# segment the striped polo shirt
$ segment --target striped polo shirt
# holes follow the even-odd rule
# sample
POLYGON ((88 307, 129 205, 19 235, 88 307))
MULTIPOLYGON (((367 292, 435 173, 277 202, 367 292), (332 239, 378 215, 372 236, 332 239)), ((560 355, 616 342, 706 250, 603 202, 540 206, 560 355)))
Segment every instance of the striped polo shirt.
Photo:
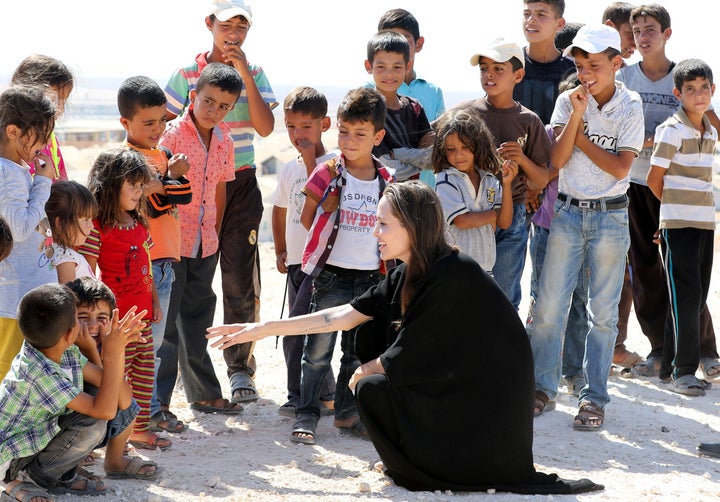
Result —
POLYGON ((718 137, 717 132, 711 125, 707 116, 703 117, 704 134, 692 125, 682 108, 657 127, 655 135, 655 145, 651 160, 651 165, 666 169, 660 209, 660 228, 692 228, 713 230, 715 226, 715 207, 713 194, 712 171, 714 153, 718 137))
MULTIPOLYGON (((224 122, 230 126, 234 144, 235 160, 235 169, 238 170, 255 167, 253 142, 255 132, 250 119, 246 86, 244 86, 235 107, 226 116, 224 122)), ((165 88, 165 92, 167 99, 167 109, 176 116, 180 116, 185 108, 190 105, 190 91, 195 88, 200 74, 207 64, 207 53, 201 53, 196 58, 194 64, 176 70, 170 78, 165 88)), ((259 90, 264 102, 270 105, 277 102, 274 93, 262 68, 256 65, 248 64, 251 73, 259 90)))

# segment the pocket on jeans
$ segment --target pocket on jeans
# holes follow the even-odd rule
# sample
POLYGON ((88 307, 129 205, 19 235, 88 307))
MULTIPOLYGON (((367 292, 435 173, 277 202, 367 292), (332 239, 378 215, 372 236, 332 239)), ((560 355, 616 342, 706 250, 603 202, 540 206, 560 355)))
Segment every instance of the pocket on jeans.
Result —
POLYGON ((321 294, 328 291, 333 288, 337 280, 337 276, 330 272, 322 271, 317 277, 313 279, 313 294, 321 294))

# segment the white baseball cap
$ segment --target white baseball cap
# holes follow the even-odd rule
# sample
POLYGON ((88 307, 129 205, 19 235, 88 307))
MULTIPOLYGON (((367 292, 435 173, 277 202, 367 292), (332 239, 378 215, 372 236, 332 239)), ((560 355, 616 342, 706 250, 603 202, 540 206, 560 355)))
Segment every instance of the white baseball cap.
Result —
POLYGON ((619 33, 616 29, 606 25, 585 25, 579 29, 571 44, 564 50, 563 55, 567 57, 575 46, 591 54, 601 53, 609 48, 613 48, 621 52, 621 42, 619 33))
POLYGON ((252 11, 250 6, 243 0, 212 0, 210 14, 214 15, 219 21, 224 22, 236 16, 241 16, 248 20, 248 24, 252 25, 252 11))
POLYGON ((497 38, 477 53, 471 57, 470 64, 474 66, 478 65, 481 57, 486 57, 494 61, 501 63, 507 62, 513 57, 517 58, 524 68, 525 60, 524 53, 520 46, 515 43, 507 41, 502 38, 497 38))

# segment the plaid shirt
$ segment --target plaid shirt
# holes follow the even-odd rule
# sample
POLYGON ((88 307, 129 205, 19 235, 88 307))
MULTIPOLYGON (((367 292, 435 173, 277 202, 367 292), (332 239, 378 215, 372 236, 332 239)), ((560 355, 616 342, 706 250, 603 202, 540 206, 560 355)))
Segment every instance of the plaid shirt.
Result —
POLYGON ((15 357, 10 371, 0 385, 0 464, 13 459, 28 457, 42 451, 59 432, 58 417, 69 412, 66 405, 82 392, 83 384, 82 368, 88 361, 74 344, 62 354, 60 365, 49 359, 41 351, 24 342, 21 352, 15 357), (73 375, 68 377, 68 371, 73 375))

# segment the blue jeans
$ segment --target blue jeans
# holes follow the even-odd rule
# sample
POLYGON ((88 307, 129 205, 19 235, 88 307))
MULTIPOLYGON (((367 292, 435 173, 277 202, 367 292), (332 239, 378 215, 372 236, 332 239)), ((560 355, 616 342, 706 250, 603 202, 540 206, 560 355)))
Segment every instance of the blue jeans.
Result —
MULTIPOLYGON (((589 328, 586 306, 587 305, 589 272, 584 265, 578 275, 578 282, 573 295, 563 342, 562 357, 562 376, 567 377, 582 375, 582 369, 586 338, 589 328)), ((546 254, 547 243, 549 235, 549 230, 533 224, 530 238, 529 247, 531 259, 533 265, 531 278, 530 305, 527 320, 528 325, 533 322, 534 305, 538 294, 539 282, 546 254)))
POLYGON ((496 244, 496 261, 492 271, 496 282, 514 306, 517 311, 521 300, 521 277, 523 272, 527 250, 528 233, 525 225, 526 213, 526 206, 522 203, 513 205, 514 216, 511 226, 505 230, 499 229, 495 232, 496 244))
MULTIPOLYGON (((164 336, 173 282, 175 277, 171 262, 168 261, 152 265, 153 273, 153 278, 158 295, 162 316, 160 321, 152 324, 156 372, 160 362, 158 356, 158 352, 162 344, 164 336)), ((157 398, 157 379, 154 379, 153 391, 151 401, 151 407, 150 412, 151 416, 158 412, 160 408, 160 404, 157 398)))
POLYGON ((627 208, 603 211, 579 208, 559 199, 555 204, 555 212, 548 241, 533 322, 527 326, 534 355, 536 388, 554 399, 557 394, 561 376, 561 353, 563 334, 566 330, 572 295, 578 283, 578 275, 583 264, 589 269, 588 309, 591 325, 585 344, 583 371, 587 384, 580 392, 579 402, 589 401, 603 408, 609 401, 607 386, 617 331, 618 307, 624 276, 625 258, 629 245, 627 208))
MULTIPOLYGON (((301 403, 297 410, 298 415, 309 415, 319 419, 320 413, 319 406, 320 388, 330 368, 337 332, 307 335, 301 365, 301 403)), ((331 272, 326 267, 313 281, 313 293, 311 311, 317 311, 345 304, 379 282, 381 276, 375 271, 357 271, 353 270, 339 271, 335 267, 331 272)), ((348 386, 349 380, 359 365, 354 346, 355 329, 341 333, 341 346, 342 354, 335 393, 335 416, 339 421, 358 414, 354 398, 348 386)))

